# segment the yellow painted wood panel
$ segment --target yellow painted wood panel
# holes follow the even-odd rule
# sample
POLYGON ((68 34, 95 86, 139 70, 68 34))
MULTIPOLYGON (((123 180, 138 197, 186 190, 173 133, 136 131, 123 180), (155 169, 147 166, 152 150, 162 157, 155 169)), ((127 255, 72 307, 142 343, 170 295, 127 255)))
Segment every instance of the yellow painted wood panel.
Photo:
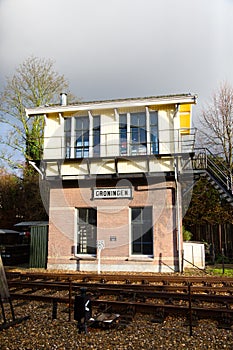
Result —
POLYGON ((181 134, 190 134, 191 122, 191 104, 182 104, 179 106, 180 120, 180 128, 186 130, 181 130, 181 134))

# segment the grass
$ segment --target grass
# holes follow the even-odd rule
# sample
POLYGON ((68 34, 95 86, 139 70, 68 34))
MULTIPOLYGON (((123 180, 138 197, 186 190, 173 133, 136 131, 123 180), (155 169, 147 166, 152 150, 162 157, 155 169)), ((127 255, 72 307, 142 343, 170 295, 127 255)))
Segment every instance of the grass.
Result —
POLYGON ((233 266, 229 267, 230 266, 224 266, 224 270, 222 266, 207 266, 206 268, 206 272, 211 275, 222 276, 222 275, 230 277, 233 277, 233 266))

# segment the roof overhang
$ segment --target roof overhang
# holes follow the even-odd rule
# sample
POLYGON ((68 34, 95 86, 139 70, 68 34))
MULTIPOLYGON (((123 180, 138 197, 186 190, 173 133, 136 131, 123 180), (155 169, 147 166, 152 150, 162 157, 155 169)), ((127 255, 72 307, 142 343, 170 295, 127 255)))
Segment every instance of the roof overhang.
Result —
POLYGON ((17 231, 8 229, 0 229, 0 234, 18 234, 21 232, 17 231))
POLYGON ((97 110, 110 109, 125 108, 136 107, 161 105, 180 104, 196 104, 197 95, 188 93, 190 94, 171 95, 163 96, 156 96, 140 98, 133 98, 110 100, 101 101, 85 102, 81 102, 77 104, 68 105, 62 106, 63 105, 48 106, 44 106, 32 108, 25 109, 27 116, 42 115, 52 113, 59 113, 81 111, 97 110))

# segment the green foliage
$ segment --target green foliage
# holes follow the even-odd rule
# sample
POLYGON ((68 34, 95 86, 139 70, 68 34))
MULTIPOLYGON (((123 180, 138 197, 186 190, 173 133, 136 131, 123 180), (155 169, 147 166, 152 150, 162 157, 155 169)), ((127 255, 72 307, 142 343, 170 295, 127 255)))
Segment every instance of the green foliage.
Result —
POLYGON ((1 168, 0 173, 0 228, 13 228, 13 226, 17 220, 21 220, 21 216, 19 211, 21 204, 21 180, 15 176, 11 174, 9 174, 1 168))
MULTIPOLYGON (((217 264, 221 264, 223 262, 223 258, 222 254, 217 254, 215 259, 215 263, 217 264)), ((224 263, 229 264, 231 262, 229 258, 225 256, 224 257, 224 263)))
POLYGON ((192 237, 192 233, 190 231, 186 230, 184 226, 182 227, 183 239, 185 241, 190 241, 192 237))
POLYGON ((66 91, 70 99, 75 98, 68 92, 68 83, 63 75, 58 74, 54 69, 54 65, 53 61, 34 57, 29 57, 17 68, 13 77, 7 78, 5 87, 0 96, 0 123, 6 124, 11 131, 4 137, 0 135, 0 143, 6 146, 9 151, 7 155, 4 151, 0 157, 10 164, 14 166, 15 152, 24 157, 27 163, 30 160, 40 160, 42 156, 43 142, 44 117, 39 115, 31 118, 26 117, 25 108, 36 107, 42 106, 48 104, 55 104, 59 102, 61 92, 66 91))
POLYGON ((201 177, 196 183, 193 189, 192 197, 191 202, 185 216, 183 220, 185 226, 190 227, 197 224, 199 225, 208 223, 213 225, 216 224, 221 224, 225 222, 233 223, 233 209, 228 203, 221 200, 219 193, 208 181, 206 178, 201 177))
POLYGON ((0 227, 3 228, 14 229, 15 224, 21 221, 28 221, 47 220, 48 218, 47 214, 42 203, 40 193, 38 181, 39 181, 39 177, 37 173, 33 173, 27 172, 24 173, 24 178, 20 178, 1 169, 0 174, 0 227))
MULTIPOLYGON (((223 273, 223 269, 219 267, 220 268, 216 267, 208 267, 207 270, 206 270, 208 274, 212 275, 221 276, 223 273)), ((224 268, 224 276, 233 277, 233 268, 224 268)))

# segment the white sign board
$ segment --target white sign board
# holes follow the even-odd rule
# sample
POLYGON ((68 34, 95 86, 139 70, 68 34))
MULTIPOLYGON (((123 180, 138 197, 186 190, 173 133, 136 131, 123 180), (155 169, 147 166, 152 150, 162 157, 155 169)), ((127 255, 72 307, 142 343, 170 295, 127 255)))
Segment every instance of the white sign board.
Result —
POLYGON ((94 188, 93 191, 93 199, 102 199, 127 198, 132 198, 132 188, 128 187, 129 188, 94 188))
POLYGON ((104 249, 105 247, 105 241, 103 240, 97 240, 97 249, 100 250, 104 249))

